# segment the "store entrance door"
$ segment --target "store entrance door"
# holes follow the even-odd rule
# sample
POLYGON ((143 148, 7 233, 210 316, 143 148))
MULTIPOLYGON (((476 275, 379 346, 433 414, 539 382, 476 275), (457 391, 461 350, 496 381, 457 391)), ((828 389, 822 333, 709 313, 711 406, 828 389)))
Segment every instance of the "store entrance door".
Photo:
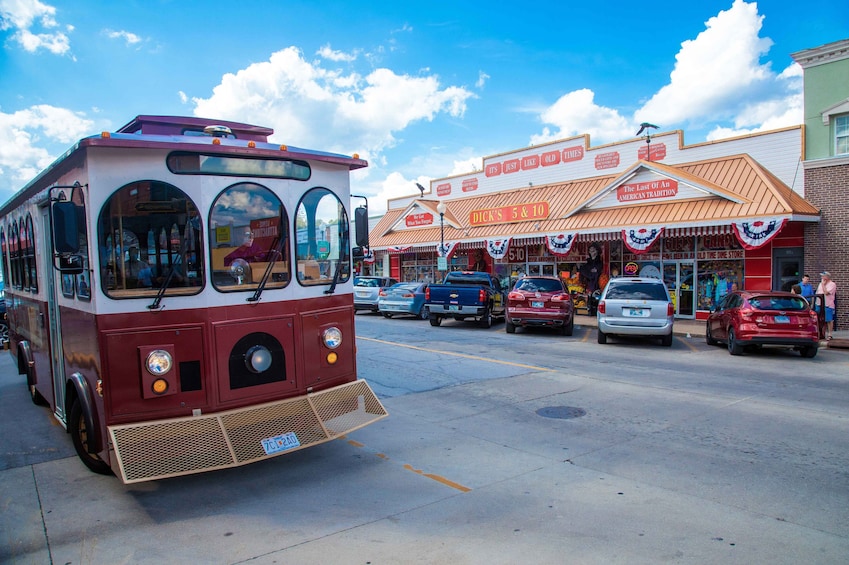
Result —
POLYGON ((694 261, 681 261, 677 262, 664 262, 664 280, 667 285, 675 307, 675 316, 679 318, 687 318, 691 319, 695 318, 694 298, 695 286, 695 265, 694 261))

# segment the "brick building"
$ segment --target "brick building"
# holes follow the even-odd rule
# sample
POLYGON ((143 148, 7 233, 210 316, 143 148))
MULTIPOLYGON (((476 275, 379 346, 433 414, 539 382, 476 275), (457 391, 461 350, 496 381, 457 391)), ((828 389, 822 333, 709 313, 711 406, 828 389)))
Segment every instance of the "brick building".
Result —
POLYGON ((820 271, 828 270, 838 287, 835 329, 844 330, 849 329, 849 38, 792 54, 793 59, 804 68, 804 136, 803 161, 805 179, 804 193, 807 200, 821 210, 821 222, 805 224, 805 241, 804 262, 806 270, 816 282, 820 271))

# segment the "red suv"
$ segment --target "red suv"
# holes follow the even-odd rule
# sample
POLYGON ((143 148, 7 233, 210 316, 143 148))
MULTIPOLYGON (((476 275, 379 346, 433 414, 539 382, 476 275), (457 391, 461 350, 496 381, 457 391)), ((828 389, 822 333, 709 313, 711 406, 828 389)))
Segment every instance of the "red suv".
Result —
POLYGON ((515 333, 517 326, 528 327, 532 326, 541 327, 558 328, 563 335, 572 336, 574 327, 574 310, 571 296, 559 278, 547 276, 527 276, 518 280, 513 289, 507 296, 506 321, 506 333, 515 333))
POLYGON ((735 291, 725 296, 715 310, 711 312, 706 323, 706 343, 715 346, 719 341, 726 342, 730 355, 740 355, 746 346, 756 346, 775 345, 792 347, 800 352, 803 357, 812 358, 816 356, 819 345, 819 334, 816 313, 802 296, 782 291, 735 291))

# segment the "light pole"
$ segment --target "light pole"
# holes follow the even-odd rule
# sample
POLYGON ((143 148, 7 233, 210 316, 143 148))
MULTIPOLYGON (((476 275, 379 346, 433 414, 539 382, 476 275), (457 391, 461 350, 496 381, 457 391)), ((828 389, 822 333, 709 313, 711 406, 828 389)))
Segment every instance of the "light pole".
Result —
POLYGON ((443 263, 441 259, 444 257, 444 216, 446 209, 446 204, 441 200, 437 206, 437 211, 440 217, 440 244, 438 256, 438 262, 446 265, 446 269, 439 269, 442 270, 447 270, 447 258, 444 259, 445 263, 443 263))

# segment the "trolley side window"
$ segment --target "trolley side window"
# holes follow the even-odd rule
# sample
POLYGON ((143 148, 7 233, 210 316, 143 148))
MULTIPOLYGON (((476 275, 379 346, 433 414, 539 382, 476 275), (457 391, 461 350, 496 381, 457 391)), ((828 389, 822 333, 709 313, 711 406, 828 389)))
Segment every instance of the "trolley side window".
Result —
POLYGON ((108 296, 119 299, 126 298, 154 297, 163 289, 165 296, 197 294, 204 285, 204 275, 201 221, 196 205, 182 190, 167 183, 155 181, 139 181, 125 186, 114 193, 105 203, 98 220, 99 269, 102 289, 108 296))
POLYGON ((269 189, 254 183, 238 183, 227 188, 217 197, 211 209, 209 221, 210 260, 212 284, 219 292, 256 290, 264 279, 266 289, 282 288, 289 283, 291 269, 288 218, 280 199, 269 189))
POLYGON ((350 246, 348 217, 343 204, 334 193, 325 188, 313 188, 305 194, 298 206, 296 216, 298 281, 305 286, 331 283, 338 272, 338 282, 347 281, 350 275, 350 246))

